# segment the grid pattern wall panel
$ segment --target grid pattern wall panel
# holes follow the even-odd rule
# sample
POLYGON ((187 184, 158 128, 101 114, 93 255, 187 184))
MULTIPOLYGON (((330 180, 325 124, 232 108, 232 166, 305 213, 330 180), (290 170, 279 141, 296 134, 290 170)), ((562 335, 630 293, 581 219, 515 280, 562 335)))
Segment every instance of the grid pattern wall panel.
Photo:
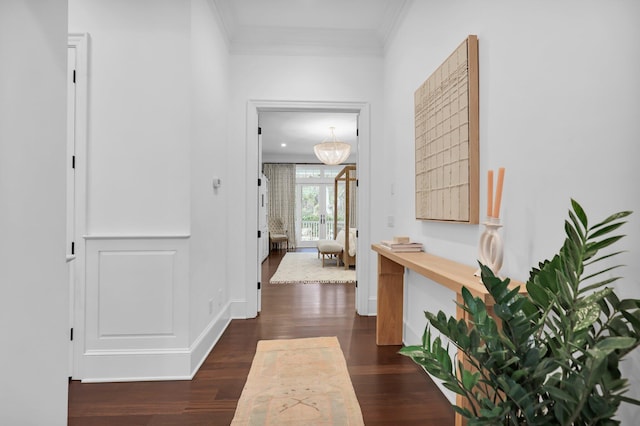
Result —
POLYGON ((477 36, 469 36, 415 92, 415 157, 416 187, 416 219, 470 223, 478 223, 479 191, 478 71, 477 36))

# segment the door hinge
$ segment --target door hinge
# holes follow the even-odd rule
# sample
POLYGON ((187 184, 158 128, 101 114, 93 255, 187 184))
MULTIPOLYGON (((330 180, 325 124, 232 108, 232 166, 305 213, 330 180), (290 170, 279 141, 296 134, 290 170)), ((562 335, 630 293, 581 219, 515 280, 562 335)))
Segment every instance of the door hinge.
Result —
POLYGON ((75 85, 76 82, 76 70, 73 70, 73 73, 72 80, 75 85))
POLYGON ((356 238, 360 237, 359 236, 359 230, 356 230, 356 238))
POLYGON ((76 158, 74 154, 72 157, 72 168, 75 169, 76 158))
POLYGON ((356 179, 356 187, 359 187, 359 179, 356 179))
POLYGON ((257 289, 260 290, 261 288, 261 282, 257 282, 257 289))
POLYGON ((258 186, 261 186, 262 182, 261 178, 258 178, 258 186))
POLYGON ((355 283, 355 287, 358 288, 358 282, 356 279, 355 283))
POLYGON ((74 255, 75 253, 75 243, 73 242, 71 242, 71 254, 74 255))
POLYGON ((356 132, 356 136, 359 136, 359 130, 357 127, 356 132))
POLYGON ((258 127, 258 135, 261 135, 262 134, 262 130, 261 127, 258 127))
POLYGON ((261 238, 261 232, 262 231, 258 230, 258 238, 261 238))
POLYGON ((73 341, 74 335, 74 329, 72 328, 70 328, 70 341, 73 341))

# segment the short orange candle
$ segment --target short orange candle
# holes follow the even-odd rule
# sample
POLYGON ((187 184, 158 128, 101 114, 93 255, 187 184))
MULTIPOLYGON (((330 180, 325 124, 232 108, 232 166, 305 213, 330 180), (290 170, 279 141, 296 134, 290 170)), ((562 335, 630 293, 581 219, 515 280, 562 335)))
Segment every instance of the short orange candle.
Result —
POLYGON ((489 170, 488 173, 488 192, 487 213, 487 217, 492 217, 493 215, 493 170, 489 170))
POLYGON ((499 218, 500 212, 502 194, 504 178, 505 168, 502 167, 498 169, 498 178, 496 192, 495 202, 493 210, 493 217, 499 218))

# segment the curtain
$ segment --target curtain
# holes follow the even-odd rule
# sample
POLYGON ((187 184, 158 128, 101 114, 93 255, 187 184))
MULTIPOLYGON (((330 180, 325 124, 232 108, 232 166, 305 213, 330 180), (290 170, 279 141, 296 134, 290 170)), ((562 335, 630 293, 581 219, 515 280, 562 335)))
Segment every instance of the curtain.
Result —
MULTIPOLYGON (((357 217, 357 187, 355 181, 351 181, 348 185, 349 191, 350 203, 349 210, 350 208, 349 222, 351 228, 358 228, 357 217)), ((356 172, 351 172, 354 177, 356 172)))
POLYGON ((294 164, 266 164, 263 165, 263 172, 269 181, 268 188, 268 216, 281 219, 288 234, 289 238, 289 247, 296 248, 295 222, 296 170, 294 164))

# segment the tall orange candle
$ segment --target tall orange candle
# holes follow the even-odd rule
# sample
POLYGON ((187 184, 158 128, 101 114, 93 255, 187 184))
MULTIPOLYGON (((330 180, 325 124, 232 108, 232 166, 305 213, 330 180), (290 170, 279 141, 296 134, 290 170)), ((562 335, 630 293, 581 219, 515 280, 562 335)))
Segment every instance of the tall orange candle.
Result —
POLYGON ((487 217, 492 217, 493 215, 493 170, 489 170, 488 173, 488 192, 487 213, 487 217))
POLYGON ((499 218, 500 212, 502 194, 504 178, 505 168, 502 167, 498 169, 498 176, 496 192, 495 202, 493 210, 493 217, 499 218))

